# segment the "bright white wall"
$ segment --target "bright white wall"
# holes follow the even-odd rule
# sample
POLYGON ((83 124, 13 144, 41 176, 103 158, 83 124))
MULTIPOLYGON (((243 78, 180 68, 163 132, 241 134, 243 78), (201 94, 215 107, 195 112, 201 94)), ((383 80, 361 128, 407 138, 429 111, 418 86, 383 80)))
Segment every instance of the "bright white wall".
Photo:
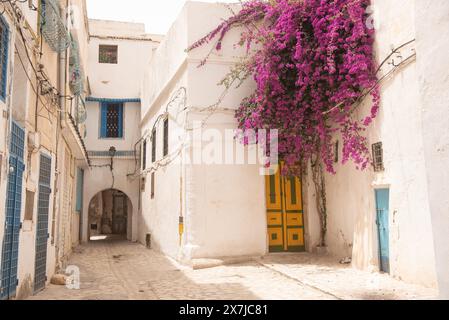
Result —
MULTIPOLYGON (((351 163, 344 166, 337 165, 337 176, 326 175, 329 218, 328 223, 329 228, 327 242, 330 252, 338 257, 353 256, 353 266, 363 269, 376 270, 379 264, 375 198, 374 193, 375 188, 390 187, 390 259, 392 276, 414 283, 430 286, 435 286, 434 255, 425 170, 425 159, 423 153, 423 139, 421 125, 422 118, 419 100, 419 86, 415 62, 399 70, 396 75, 381 86, 382 103, 379 115, 367 132, 369 145, 383 141, 385 169, 384 173, 375 173, 370 169, 360 173, 351 163)), ((380 20, 376 36, 376 56, 379 63, 396 47, 415 38, 415 6, 413 1, 393 1, 382 0, 373 3, 380 20)), ((360 109, 357 116, 361 119, 369 114, 370 105, 367 101, 360 109)), ((404 58, 414 53, 417 44, 412 44, 401 51, 404 58)), ((382 74, 386 73, 391 67, 387 65, 383 69, 382 74)), ((418 61, 421 54, 418 50, 418 61)))
MULTIPOLYGON (((188 46, 187 33, 186 34, 187 24, 187 15, 186 10, 183 10, 178 18, 170 29, 164 40, 160 44, 157 50, 154 51, 152 58, 147 62, 146 66, 142 88, 142 118, 145 118, 150 111, 150 107, 159 99, 163 99, 173 85, 172 80, 181 78, 180 72, 182 64, 185 62, 187 55, 184 51, 188 46)), ((162 101, 158 101, 160 105, 162 101)))
MULTIPOLYGON (((83 228, 82 233, 82 242, 88 242, 88 231, 90 227, 88 224, 88 215, 90 202, 99 192, 111 189, 116 189, 126 194, 130 200, 133 208, 132 213, 128 212, 129 217, 132 216, 131 227, 132 225, 132 232, 127 234, 132 236, 128 240, 133 241, 137 241, 137 223, 139 203, 139 182, 138 178, 132 178, 127 176, 127 174, 132 174, 136 168, 133 160, 116 158, 114 161, 114 175, 115 179, 113 180, 111 171, 108 167, 98 168, 93 167, 85 172, 83 197, 84 197, 83 209, 82 224, 83 228)), ((110 159, 93 159, 93 165, 106 165, 110 163, 110 159)))
MULTIPOLYGON (((92 36, 89 46, 89 55, 88 72, 92 95, 98 98, 140 98, 140 91, 143 78, 143 73, 142 66, 147 65, 152 53, 153 48, 158 44, 148 41, 104 39, 100 39, 92 36), (99 50, 99 45, 118 45, 118 64, 101 64, 98 62, 99 50)), ((91 30, 93 35, 96 30, 91 30)))
POLYGON ((113 138, 100 139, 100 132, 101 120, 100 116, 101 108, 99 102, 86 102, 87 115, 86 126, 88 134, 85 140, 86 147, 88 151, 97 151, 108 150, 112 145, 118 150, 124 150, 129 151, 134 149, 134 145, 140 137, 140 128, 139 124, 140 120, 140 103, 125 103, 123 108, 124 120, 123 132, 124 134, 123 138, 111 139, 113 138))
POLYGON ((435 247, 436 267, 441 298, 449 299, 449 276, 448 272, 449 252, 448 232, 449 228, 449 173, 448 169, 449 161, 449 135, 448 131, 449 123, 448 111, 449 101, 449 78, 448 74, 449 64, 447 57, 449 50, 449 38, 447 30, 449 30, 449 2, 442 0, 437 1, 416 1, 416 32, 418 56, 417 67, 420 99, 419 103, 422 114, 421 123, 424 143, 423 154, 425 161, 427 187, 433 228, 433 239, 435 247))
MULTIPOLYGON (((146 232, 152 233, 152 243, 153 247, 188 264, 192 259, 252 255, 264 255, 267 249, 264 186, 264 177, 259 176, 259 167, 253 166, 191 165, 184 162, 184 166, 173 164, 156 172, 155 199, 150 200, 150 175, 146 176, 145 191, 142 195, 142 212, 139 240, 144 244, 146 232), (183 216, 185 220, 185 232, 180 247, 178 231, 178 221, 181 199, 183 216)), ((204 120, 208 113, 198 114, 194 109, 206 107, 215 103, 224 89, 216 85, 229 71, 232 64, 236 57, 243 53, 239 50, 227 50, 222 54, 215 56, 202 68, 197 68, 201 58, 205 57, 204 47, 187 55, 184 50, 224 18, 228 17, 230 13, 223 5, 188 2, 152 59, 144 87, 148 87, 150 91, 143 99, 143 133, 150 132, 156 117, 163 112, 169 99, 180 87, 185 86, 187 90, 187 111, 178 116, 178 124, 174 121, 170 121, 170 153, 176 151, 179 144, 178 135, 185 135, 183 119, 187 116, 186 128, 192 128, 194 120, 204 120), (205 15, 209 19, 202 19, 205 15)), ((245 83, 239 90, 231 90, 227 98, 223 100, 219 107, 229 109, 218 113, 210 118, 207 127, 220 130, 237 128, 231 109, 237 108, 242 98, 250 93, 253 83, 245 83)), ((232 43, 237 41, 239 32, 235 31, 226 41, 225 47, 232 47, 232 43)), ((161 123, 158 129, 158 152, 161 152, 162 138, 161 123)), ((185 145, 183 155, 189 154, 193 149, 192 140, 185 145)), ((151 159, 151 143, 147 143, 148 154, 147 159, 151 159)), ((169 110, 171 118, 176 118, 176 110, 169 110)))

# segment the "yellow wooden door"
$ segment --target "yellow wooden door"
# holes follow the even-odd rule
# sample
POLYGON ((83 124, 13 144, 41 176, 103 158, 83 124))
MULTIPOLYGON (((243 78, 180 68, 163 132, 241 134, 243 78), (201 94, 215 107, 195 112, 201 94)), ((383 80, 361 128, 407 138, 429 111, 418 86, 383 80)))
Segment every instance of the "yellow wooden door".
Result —
POLYGON ((275 174, 266 177, 266 191, 267 213, 269 248, 270 252, 300 252, 305 251, 304 232, 304 225, 302 201, 302 194, 301 179, 297 177, 283 177, 280 173, 282 168, 282 164, 275 174))

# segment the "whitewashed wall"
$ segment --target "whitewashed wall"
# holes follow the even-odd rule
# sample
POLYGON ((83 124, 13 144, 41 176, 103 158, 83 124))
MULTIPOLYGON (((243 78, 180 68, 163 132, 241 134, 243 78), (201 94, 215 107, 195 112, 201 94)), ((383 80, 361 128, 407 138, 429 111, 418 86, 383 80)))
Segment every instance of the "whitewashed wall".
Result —
POLYGON ((425 162, 427 189, 433 229, 433 241, 435 246, 436 268, 441 299, 449 299, 449 275, 448 271, 449 257, 449 240, 448 236, 449 224, 449 129, 449 61, 447 55, 449 51, 449 2, 442 0, 436 1, 416 1, 416 30, 418 59, 417 66, 420 99, 418 103, 422 114, 421 122, 424 145, 423 154, 425 162))
MULTIPOLYGON (((160 36, 145 34, 144 24, 94 20, 89 20, 91 39, 89 46, 88 70, 92 97, 114 99, 136 99, 141 97, 141 87, 144 73, 142 66, 147 65, 152 56, 153 49, 157 47, 160 36), (99 49, 99 45, 118 45, 118 64, 99 64, 99 49)), ((114 174, 115 180, 113 185, 112 174, 108 167, 102 168, 94 167, 110 163, 108 158, 91 158, 93 167, 85 171, 83 212, 87 213, 89 204, 92 199, 97 193, 113 187, 125 193, 131 201, 133 210, 129 214, 129 240, 137 241, 137 220, 139 208, 139 177, 135 175, 140 166, 139 160, 132 157, 122 158, 118 157, 114 159, 114 174)), ((86 139, 86 147, 88 151, 107 151, 113 145, 117 151, 133 151, 140 137, 141 104, 137 102, 128 102, 124 104, 124 137, 120 139, 100 139, 100 102, 87 102, 87 119, 86 123, 88 135, 86 139)), ((83 241, 88 241, 88 215, 84 214, 82 223, 83 227, 82 234, 83 241)))
MULTIPOLYGON (((375 174, 371 168, 361 173, 350 163, 344 166, 337 165, 337 175, 326 175, 329 220, 327 242, 330 253, 338 257, 352 256, 354 267, 366 270, 379 270, 378 240, 376 222, 375 188, 390 188, 390 253, 391 275, 408 282, 434 287, 436 283, 432 234, 427 187, 425 159, 423 152, 422 107, 419 101, 420 84, 418 81, 417 64, 413 63, 401 69, 381 86, 382 103, 380 113, 367 133, 369 144, 383 141, 385 172, 375 174)), ((376 35, 376 56, 379 63, 395 48, 415 38, 415 1, 396 1, 381 0, 373 2, 379 28, 376 35)), ((400 50, 404 59, 415 52, 416 42, 400 50)), ((370 105, 368 100, 360 109, 357 115, 361 120, 369 113, 370 105)), ((392 66, 387 65, 383 68, 382 75, 390 70, 392 66)), ((314 245, 318 244, 319 237, 313 237, 314 245)), ((315 210, 311 200, 310 214, 315 210)), ((422 54, 418 49, 418 64, 422 54)))
MULTIPOLYGON (((144 242, 146 233, 151 232, 153 247, 188 264, 194 259, 239 256, 255 256, 265 254, 267 249, 264 186, 264 177, 260 176, 258 166, 232 165, 193 165, 183 162, 182 166, 178 164, 171 165, 156 172, 155 200, 150 200, 150 175, 146 175, 146 186, 142 198, 142 215, 140 224, 140 241, 144 242), (178 218, 181 212, 184 217, 185 231, 180 244, 178 232, 178 218)), ((176 151, 179 144, 178 136, 186 133, 184 128, 192 128, 194 121, 204 120, 208 113, 197 113, 198 108, 204 108, 216 103, 224 89, 216 84, 229 72, 233 62, 243 53, 240 49, 231 49, 238 40, 240 31, 236 31, 226 38, 223 52, 213 55, 204 67, 198 68, 199 61, 206 55, 210 48, 201 48, 186 54, 184 50, 191 44, 203 36, 223 19, 230 15, 230 11, 222 4, 210 4, 195 2, 188 2, 157 51, 150 65, 144 86, 151 91, 143 97, 142 129, 144 133, 150 132, 156 117, 164 112, 167 103, 172 95, 183 86, 187 92, 186 106, 187 110, 178 115, 178 124, 175 120, 170 121, 170 153, 176 151)), ((221 131, 236 128, 233 112, 238 106, 242 98, 250 93, 254 85, 250 82, 244 84, 240 89, 231 91, 218 107, 227 110, 215 113, 208 121, 203 130, 214 129, 221 131)), ((193 149, 192 140, 183 147, 183 156, 189 154, 193 149)), ((158 160, 162 147, 162 133, 160 124, 158 134, 158 160)), ((176 118, 177 107, 170 111, 170 119, 176 118)), ((147 159, 151 159, 151 143, 147 144, 149 150, 147 159)))
MULTIPOLYGON (((83 210, 86 214, 83 214, 83 219, 82 224, 83 228, 82 233, 82 241, 86 243, 89 239, 89 224, 88 215, 90 202, 98 193, 112 188, 120 191, 127 195, 131 202, 132 206, 132 212, 128 212, 128 217, 132 220, 128 222, 128 228, 132 227, 131 233, 128 229, 128 240, 133 241, 137 241, 137 223, 139 204, 139 180, 127 177, 127 173, 132 174, 134 171, 134 161, 131 159, 122 159, 118 158, 114 160, 114 174, 115 178, 113 182, 112 174, 108 167, 102 168, 92 168, 85 171, 85 175, 83 197, 84 197, 83 210)), ((110 159, 94 159, 94 165, 106 165, 110 163, 110 159)))
POLYGON ((126 151, 133 150, 135 144, 140 137, 140 129, 139 125, 140 117, 140 103, 129 102, 124 104, 123 109, 124 120, 123 125, 123 129, 124 137, 116 139, 100 139, 101 115, 100 117, 101 108, 99 102, 86 102, 87 115, 86 126, 88 133, 85 141, 86 147, 89 151, 95 151, 108 150, 112 145, 118 150, 126 151))
POLYGON ((142 40, 138 40, 140 35, 144 32, 144 26, 140 24, 128 23, 119 23, 107 21, 89 20, 91 37, 89 47, 89 78, 92 94, 99 98, 136 98, 140 97, 141 85, 143 78, 143 74, 142 66, 147 65, 151 57, 153 49, 158 46, 158 41, 142 40), (118 64, 100 64, 98 60, 99 54, 99 45, 118 45, 118 64), (109 34, 105 35, 105 27, 109 34), (120 38, 126 36, 128 38, 120 38))

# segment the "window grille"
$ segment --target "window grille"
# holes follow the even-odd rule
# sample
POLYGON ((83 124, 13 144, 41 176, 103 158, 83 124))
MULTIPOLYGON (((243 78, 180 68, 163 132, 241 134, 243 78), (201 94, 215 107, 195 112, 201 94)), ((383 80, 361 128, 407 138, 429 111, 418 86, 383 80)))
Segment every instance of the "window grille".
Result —
POLYGON ((154 129, 152 133, 152 162, 153 164, 156 160, 157 142, 157 138, 156 129, 154 129))
POLYGON ((334 148, 334 162, 337 163, 339 162, 339 155, 340 149, 339 142, 338 139, 335 143, 334 148))
POLYGON ((99 63, 106 64, 117 64, 118 62, 118 46, 114 45, 100 45, 99 48, 99 63))
POLYGON ((101 138, 123 138, 123 104, 113 103, 103 103, 101 107, 101 138))
POLYGON ((0 99, 5 100, 6 96, 7 84, 7 75, 8 59, 9 37, 9 29, 8 25, 2 16, 0 16, 0 99))
POLYGON ((145 170, 146 168, 146 159, 147 147, 147 143, 146 138, 143 143, 142 152, 142 156, 143 160, 142 165, 142 170, 145 170))
POLYGON ((69 82, 70 88, 74 95, 78 96, 82 94, 84 90, 84 76, 81 64, 80 54, 79 50, 79 46, 75 38, 71 35, 70 55, 69 62, 70 80, 69 82))
POLYGON ((168 154, 168 148, 169 150, 168 142, 169 136, 168 138, 169 132, 168 121, 169 121, 167 117, 164 121, 164 131, 163 148, 163 155, 165 158, 168 154))
POLYGON ((155 175, 154 171, 151 175, 151 199, 154 199, 155 195, 155 175))
POLYGON ((372 145, 373 159, 373 163, 375 172, 379 172, 384 171, 383 149, 383 147, 382 142, 380 142, 372 145))
POLYGON ((62 52, 66 50, 69 46, 71 41, 70 36, 68 32, 66 27, 63 22, 60 13, 60 8, 57 0, 41 0, 41 28, 42 34, 51 49, 57 52, 62 52))

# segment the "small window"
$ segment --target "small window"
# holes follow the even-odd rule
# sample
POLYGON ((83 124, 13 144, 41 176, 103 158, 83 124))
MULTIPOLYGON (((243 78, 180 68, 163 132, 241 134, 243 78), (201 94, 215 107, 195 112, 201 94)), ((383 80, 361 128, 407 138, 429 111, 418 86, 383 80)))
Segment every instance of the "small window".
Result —
POLYGON ((157 138, 156 129, 154 129, 152 133, 152 162, 153 164, 156 160, 157 142, 157 138))
POLYGON ((151 199, 154 199, 155 195, 155 175, 154 171, 151 175, 151 199))
POLYGON ((34 192, 27 190, 26 191, 26 198, 25 211, 25 215, 24 220, 27 221, 31 221, 33 220, 34 208, 35 196, 35 192, 34 192))
POLYGON ((372 145, 373 158, 374 164, 373 162, 375 172, 379 172, 384 171, 383 152, 383 147, 382 142, 380 142, 372 145))
POLYGON ((147 140, 145 139, 142 146, 142 170, 145 170, 146 169, 146 165, 147 149, 147 140))
POLYGON ((163 157, 165 157, 168 155, 169 147, 169 136, 168 138, 169 132, 169 120, 167 117, 164 121, 164 131, 163 148, 163 157))
POLYGON ((106 64, 117 64, 118 62, 118 46, 114 45, 100 45, 99 48, 99 63, 106 64))
POLYGON ((145 177, 142 177, 141 180, 141 192, 144 192, 146 187, 146 181, 145 177))
POLYGON ((123 138, 123 104, 117 103, 103 103, 101 106, 101 138, 123 138))
POLYGON ((337 163, 339 162, 339 154, 340 150, 339 141, 337 140, 334 145, 334 162, 337 163))
POLYGON ((0 18, 0 99, 5 100, 6 96, 7 78, 8 54, 9 40, 9 29, 7 24, 2 15, 0 18))

